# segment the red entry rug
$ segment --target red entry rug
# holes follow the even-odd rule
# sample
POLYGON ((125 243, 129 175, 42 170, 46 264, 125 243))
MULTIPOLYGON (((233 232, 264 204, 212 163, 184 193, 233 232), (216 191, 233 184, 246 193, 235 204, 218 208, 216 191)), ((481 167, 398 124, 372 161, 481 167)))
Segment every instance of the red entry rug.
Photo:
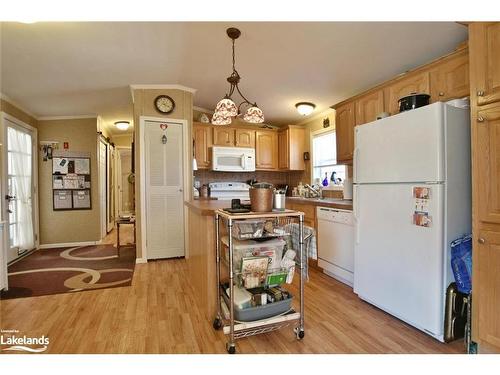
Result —
POLYGON ((50 249, 41 249, 36 251, 8 267, 8 276, 9 290, 0 292, 0 299, 7 299, 65 293, 72 293, 87 290, 127 286, 131 285, 135 265, 136 253, 135 246, 121 246, 119 258, 116 248, 111 245, 96 245, 92 246, 50 249))

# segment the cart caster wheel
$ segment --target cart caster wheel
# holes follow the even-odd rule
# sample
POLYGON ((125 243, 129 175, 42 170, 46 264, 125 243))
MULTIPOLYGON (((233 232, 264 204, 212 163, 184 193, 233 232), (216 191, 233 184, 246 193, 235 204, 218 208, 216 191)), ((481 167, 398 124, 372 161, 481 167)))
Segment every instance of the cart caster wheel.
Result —
POLYGON ((298 340, 303 339, 305 335, 305 334, 304 330, 301 330, 297 332, 296 335, 298 340))
POLYGON ((227 352, 230 354, 235 354, 236 352, 236 348, 233 344, 233 346, 227 346, 227 352))
POLYGON ((223 323, 221 319, 219 318, 215 318, 214 322, 213 323, 213 327, 215 330, 219 330, 223 327, 223 323))

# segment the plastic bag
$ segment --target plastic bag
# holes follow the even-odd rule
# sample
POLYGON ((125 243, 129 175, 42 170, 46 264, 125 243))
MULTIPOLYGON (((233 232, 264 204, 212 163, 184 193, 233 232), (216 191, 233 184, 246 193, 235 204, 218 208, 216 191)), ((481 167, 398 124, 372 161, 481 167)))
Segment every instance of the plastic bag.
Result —
POLYGON ((472 237, 470 234, 456 240, 451 243, 451 265, 458 291, 467 294, 471 293, 472 285, 472 237))

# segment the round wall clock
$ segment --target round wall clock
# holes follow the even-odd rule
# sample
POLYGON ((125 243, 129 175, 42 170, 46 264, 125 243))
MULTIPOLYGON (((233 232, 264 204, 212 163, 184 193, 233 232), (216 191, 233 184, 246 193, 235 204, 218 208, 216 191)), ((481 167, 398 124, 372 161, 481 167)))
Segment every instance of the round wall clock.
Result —
POLYGON ((154 103, 155 107, 157 111, 163 114, 167 114, 172 113, 175 107, 175 103, 174 100, 170 97, 166 95, 160 95, 155 98, 154 103))

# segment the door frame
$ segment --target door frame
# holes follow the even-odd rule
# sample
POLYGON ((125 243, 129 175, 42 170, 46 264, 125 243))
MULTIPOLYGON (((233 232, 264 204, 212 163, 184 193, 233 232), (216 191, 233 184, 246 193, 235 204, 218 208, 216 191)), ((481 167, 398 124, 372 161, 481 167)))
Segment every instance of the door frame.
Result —
MULTIPOLYGON (((147 262, 148 257, 147 244, 147 233, 146 224, 147 226, 146 183, 145 167, 146 165, 146 153, 144 152, 145 142, 145 121, 174 123, 182 126, 183 145, 183 164, 182 168, 183 172, 183 195, 184 201, 189 200, 190 196, 190 176, 191 172, 188 161, 190 153, 188 137, 189 136, 188 121, 183 119, 166 118, 146 116, 140 116, 139 121, 139 145, 140 153, 139 157, 140 169, 140 176, 139 180, 140 192, 140 211, 141 247, 142 251, 141 256, 137 261, 142 263, 147 262)), ((184 238, 185 258, 188 258, 188 250, 187 215, 187 209, 183 204, 184 216, 184 238)))
MULTIPOLYGON (((1 195, 0 197, 2 201, 0 202, 1 211, 0 218, 7 222, 5 202, 3 198, 7 191, 7 175, 8 171, 7 158, 7 127, 5 123, 8 120, 16 125, 32 133, 32 184, 33 188, 32 205, 32 210, 35 244, 35 249, 39 249, 40 245, 39 226, 39 199, 38 176, 38 132, 36 128, 2 111, 0 114, 0 130, 3 135, 3 144, 2 157, 3 161, 2 170, 2 178, 3 182, 0 186, 1 195)), ((6 227, 4 231, 8 232, 10 228, 6 227)), ((6 245, 10 246, 9 243, 6 245)))
POLYGON ((107 234, 107 189, 106 185, 107 183, 106 178, 107 172, 106 168, 107 162, 107 143, 102 139, 101 135, 98 135, 97 143, 98 185, 99 215, 100 241, 102 241, 107 234), (104 178, 101 178, 102 169, 101 166, 101 143, 105 146, 104 173, 104 178), (102 200, 104 195, 104 205, 102 200), (103 187, 105 191, 103 193, 103 187))

